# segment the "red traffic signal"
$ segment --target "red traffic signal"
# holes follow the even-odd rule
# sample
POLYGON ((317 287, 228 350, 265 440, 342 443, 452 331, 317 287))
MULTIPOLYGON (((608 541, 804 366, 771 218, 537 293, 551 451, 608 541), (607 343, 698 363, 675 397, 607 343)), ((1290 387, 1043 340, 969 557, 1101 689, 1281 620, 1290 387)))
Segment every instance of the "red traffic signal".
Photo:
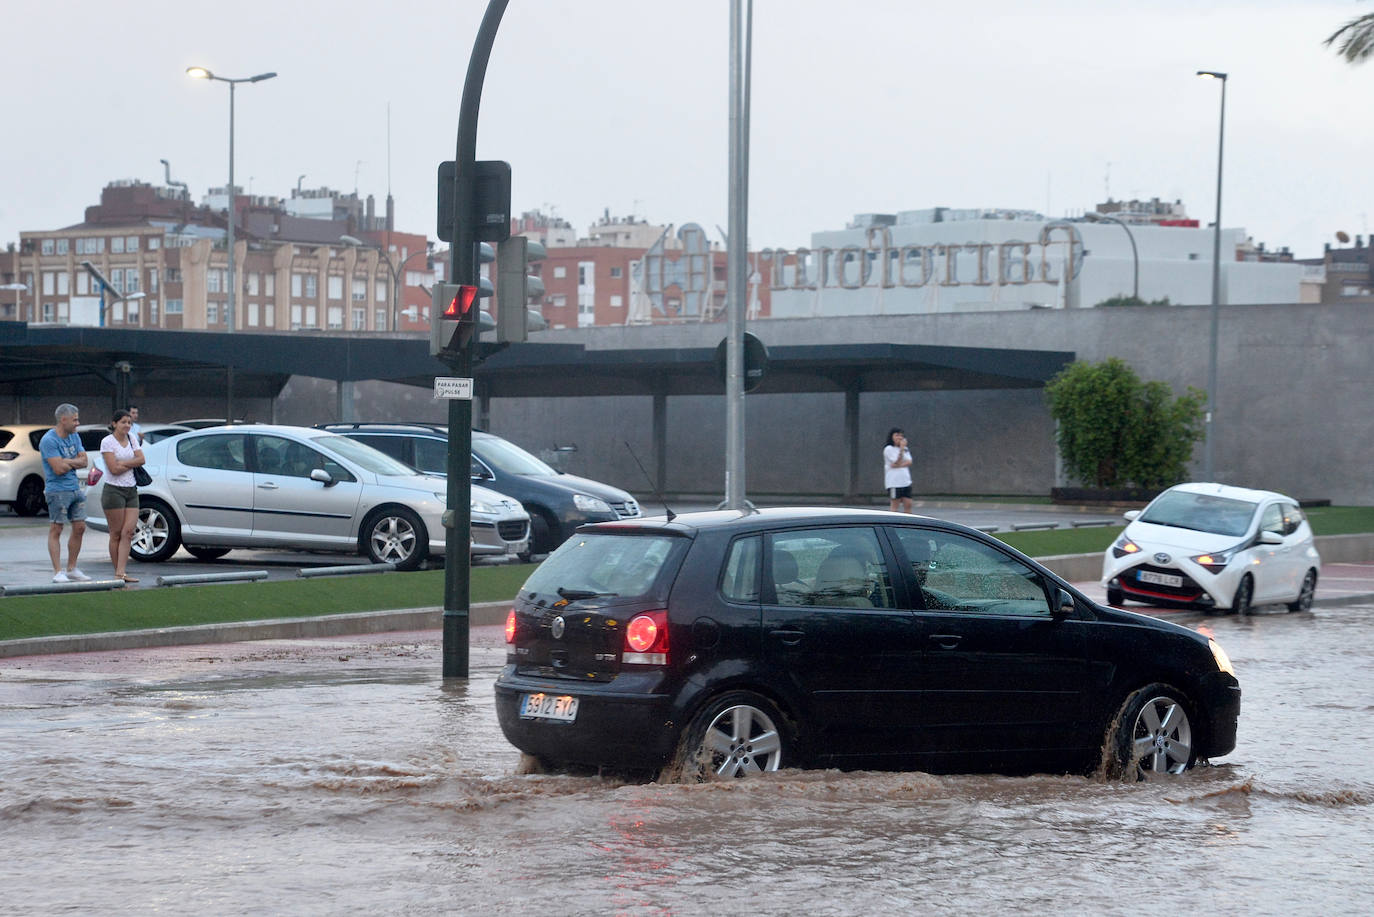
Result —
POLYGON ((478 287, 471 285, 457 285, 455 294, 443 310, 441 316, 442 320, 457 321, 473 321, 475 317, 474 305, 477 301, 479 291, 478 287))

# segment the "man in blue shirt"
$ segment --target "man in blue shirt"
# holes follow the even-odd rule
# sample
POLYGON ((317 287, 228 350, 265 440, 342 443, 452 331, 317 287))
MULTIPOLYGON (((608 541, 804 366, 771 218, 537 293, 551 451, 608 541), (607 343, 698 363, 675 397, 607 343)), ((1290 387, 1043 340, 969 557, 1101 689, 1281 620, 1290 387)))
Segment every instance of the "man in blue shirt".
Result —
POLYGON ((40 453, 44 464, 46 497, 50 521, 48 549, 54 572, 53 583, 90 580, 76 566, 85 530, 86 509, 85 496, 75 469, 87 467, 87 457, 76 429, 79 423, 79 413, 76 406, 65 402, 55 409, 55 427, 45 433, 40 442, 40 453), (68 561, 65 571, 61 565, 61 536, 64 525, 71 522, 71 532, 68 542, 68 561))

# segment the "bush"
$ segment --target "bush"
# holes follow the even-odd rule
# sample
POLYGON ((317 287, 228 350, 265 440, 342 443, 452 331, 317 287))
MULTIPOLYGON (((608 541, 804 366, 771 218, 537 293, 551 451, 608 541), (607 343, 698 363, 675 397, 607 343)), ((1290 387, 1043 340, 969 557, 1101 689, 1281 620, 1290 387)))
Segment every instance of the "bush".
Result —
POLYGON ((1057 443, 1068 475, 1086 485, 1101 488, 1125 487, 1162 488, 1185 479, 1195 443, 1202 437, 1205 393, 1190 387, 1185 395, 1175 398, 1167 384, 1157 381, 1144 383, 1122 359, 1111 358, 1098 364, 1074 363, 1056 375, 1045 388, 1051 415, 1058 424, 1057 443))
POLYGON ((1150 305, 1155 306, 1169 306, 1170 302, 1167 296, 1157 300, 1148 302, 1135 296, 1119 295, 1097 303, 1095 307, 1125 307, 1150 305))

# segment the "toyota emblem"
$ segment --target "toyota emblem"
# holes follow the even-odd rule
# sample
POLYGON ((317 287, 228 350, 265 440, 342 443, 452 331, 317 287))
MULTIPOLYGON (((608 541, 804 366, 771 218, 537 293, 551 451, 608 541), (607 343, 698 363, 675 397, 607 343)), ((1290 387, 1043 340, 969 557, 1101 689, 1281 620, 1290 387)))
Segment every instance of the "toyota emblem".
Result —
POLYGON ((566 627, 565 619, 560 615, 554 618, 551 623, 551 636, 555 639, 561 639, 564 634, 566 627))
POLYGON ((1172 559, 1170 555, 1166 553, 1161 552, 1154 554, 1153 558, 1156 563, 1162 564, 1166 564, 1170 563, 1172 559))

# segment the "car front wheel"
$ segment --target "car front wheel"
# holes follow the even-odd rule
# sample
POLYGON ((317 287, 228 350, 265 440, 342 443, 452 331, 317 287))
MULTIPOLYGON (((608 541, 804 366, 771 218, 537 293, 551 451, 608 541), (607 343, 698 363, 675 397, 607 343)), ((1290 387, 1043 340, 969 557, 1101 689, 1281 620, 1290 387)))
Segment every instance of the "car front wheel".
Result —
POLYGON ((372 516, 365 522, 362 537, 364 553, 374 563, 393 563, 398 570, 408 571, 417 569, 428 554, 428 536, 423 523, 414 512, 404 507, 387 507, 372 516))
POLYGON ((1295 601, 1287 604, 1289 611, 1298 612, 1310 611, 1314 600, 1317 575, 1315 570, 1309 570, 1306 574, 1299 595, 1295 601))
POLYGON ((1254 585, 1252 577, 1247 573, 1241 580, 1232 602, 1231 609, 1232 614, 1245 615, 1251 615, 1254 585))
POLYGON ((141 562, 159 563, 168 559, 175 553, 181 544, 179 522, 169 507, 161 501, 153 498, 143 498, 138 520, 130 548, 130 556, 141 562))
POLYGON ((790 723, 774 704, 762 696, 746 691, 732 691, 715 698, 700 710, 683 733, 672 762, 659 778, 672 782, 702 782, 714 779, 740 778, 779 769, 785 762, 792 763, 794 744, 790 723))
POLYGON ((1131 694, 1123 705, 1116 719, 1107 743, 1109 774, 1142 781, 1161 774, 1180 774, 1195 764, 1196 756, 1189 708, 1178 691, 1164 684, 1152 684, 1131 694))

